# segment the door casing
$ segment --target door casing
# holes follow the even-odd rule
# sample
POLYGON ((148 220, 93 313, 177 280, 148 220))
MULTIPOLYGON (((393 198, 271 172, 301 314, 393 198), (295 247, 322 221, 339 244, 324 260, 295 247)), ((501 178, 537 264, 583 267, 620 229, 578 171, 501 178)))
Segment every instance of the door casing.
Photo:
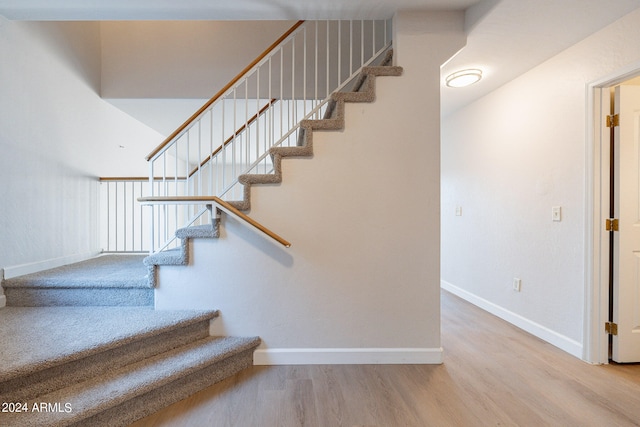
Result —
POLYGON ((585 218, 585 281, 583 327, 583 360, 596 364, 608 364, 608 337, 604 329, 604 325, 608 318, 609 290, 608 268, 609 244, 608 232, 604 229, 604 223, 609 214, 609 131, 605 124, 605 117, 610 114, 610 88, 640 74, 640 63, 639 61, 587 85, 586 155, 585 218))

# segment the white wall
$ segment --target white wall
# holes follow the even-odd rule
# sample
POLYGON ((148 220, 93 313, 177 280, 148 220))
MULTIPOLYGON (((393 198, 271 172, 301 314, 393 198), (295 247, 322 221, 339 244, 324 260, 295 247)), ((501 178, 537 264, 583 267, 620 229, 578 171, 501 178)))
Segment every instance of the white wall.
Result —
POLYGON ((210 98, 293 25, 294 21, 121 21, 119 22, 101 22, 102 44, 102 76, 101 95, 106 98, 210 98))
POLYGON ((463 45, 462 14, 401 14, 396 19, 396 48, 404 76, 377 78, 377 101, 371 104, 347 104, 344 132, 314 132, 314 158, 284 159, 282 185, 254 186, 251 216, 293 242, 291 249, 284 249, 225 217, 222 238, 193 242, 193 262, 189 267, 161 267, 156 298, 157 308, 219 308, 223 316, 213 323, 214 333, 234 335, 259 335, 264 341, 256 356, 256 363, 436 363, 441 362, 439 278, 440 151, 439 124, 439 65, 463 45), (440 23, 435 31, 431 24, 440 23))
POLYGON ((442 127, 442 285, 577 356, 582 357, 584 304, 586 273, 585 261, 587 221, 587 179, 593 172, 587 162, 590 147, 587 138, 587 88, 588 84, 633 63, 640 63, 640 9, 630 14, 465 108, 443 119, 442 127), (551 206, 562 206, 562 222, 552 222, 551 206), (522 278, 522 292, 512 291, 512 279, 522 278), (457 206, 462 207, 462 216, 454 215, 457 206))
POLYGON ((11 22, 0 17, 0 56, 3 60, 0 70, 0 184, 0 267, 11 267, 97 252, 97 176, 146 174, 145 154, 161 140, 161 136, 100 99, 97 93, 100 79, 100 32, 98 23, 64 23, 11 22))

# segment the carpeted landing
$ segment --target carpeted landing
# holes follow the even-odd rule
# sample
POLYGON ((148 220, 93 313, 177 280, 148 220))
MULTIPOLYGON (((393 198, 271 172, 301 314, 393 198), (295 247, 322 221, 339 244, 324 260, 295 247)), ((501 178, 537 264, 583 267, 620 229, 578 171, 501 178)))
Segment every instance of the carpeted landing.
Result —
MULTIPOLYGON (((210 324, 218 315, 217 310, 205 311, 199 310, 157 311, 150 307, 115 306, 60 306, 57 301, 47 307, 46 296, 40 296, 42 304, 37 307, 21 307, 11 306, 0 308, 0 405, 0 426, 125 426, 166 406, 184 398, 253 364, 253 352, 260 343, 260 338, 210 337, 210 324)), ((124 281, 147 274, 140 257, 133 263, 134 257, 126 256, 118 263, 116 258, 83 263, 30 276, 46 285, 73 288, 74 283, 64 283, 66 277, 86 288, 87 281, 99 282, 105 288, 118 288, 124 281)), ((24 276, 13 283, 26 283, 24 276)))
POLYGON ((34 307, 39 306, 153 306, 153 286, 149 276, 153 272, 143 264, 144 255, 104 255, 80 262, 40 272, 8 279, 2 282, 8 306, 34 307))

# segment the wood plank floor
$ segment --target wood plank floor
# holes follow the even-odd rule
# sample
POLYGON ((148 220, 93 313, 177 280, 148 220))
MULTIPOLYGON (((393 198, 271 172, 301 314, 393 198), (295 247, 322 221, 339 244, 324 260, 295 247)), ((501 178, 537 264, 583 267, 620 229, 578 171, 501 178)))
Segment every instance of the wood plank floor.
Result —
POLYGON ((330 426, 618 426, 640 426, 640 365, 619 366, 613 365, 591 366, 444 291, 442 301, 442 332, 445 361, 444 365, 354 365, 253 367, 135 423, 134 427, 215 426, 249 427, 330 426))

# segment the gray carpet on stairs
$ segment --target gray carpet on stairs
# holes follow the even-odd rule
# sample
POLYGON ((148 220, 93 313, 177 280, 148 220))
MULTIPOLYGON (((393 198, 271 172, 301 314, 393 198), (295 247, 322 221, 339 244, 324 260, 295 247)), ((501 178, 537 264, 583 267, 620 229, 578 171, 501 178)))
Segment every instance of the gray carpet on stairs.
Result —
POLYGON ((152 309, 135 307, 7 307, 0 309, 0 382, 16 376, 91 355, 107 349, 123 345, 142 336, 156 334, 181 324, 190 323, 215 317, 215 312, 207 311, 156 311, 152 309))
POLYGON ((0 426, 123 426, 186 397, 251 365, 255 348, 261 343, 259 337, 208 337, 209 321, 217 316, 217 311, 156 311, 147 308, 119 307, 4 307, 0 312, 0 401, 21 402, 30 410, 20 413, 0 413, 0 426), (33 411, 40 402, 60 406, 59 410, 33 411))
MULTIPOLYGON (((215 310, 184 310, 156 311, 151 307, 46 306, 0 308, 0 401, 26 403, 29 411, 0 413, 0 426, 124 426, 240 371, 253 363, 253 352, 260 343, 259 337, 209 337, 209 324, 219 313, 215 310), (38 402, 61 406, 53 410, 35 411, 38 402)), ((104 256, 83 262, 10 280, 10 290, 39 291, 39 286, 46 290, 88 292, 118 290, 122 287, 132 286, 152 292, 141 256, 104 256)))
POLYGON ((144 255, 103 255, 83 261, 48 270, 9 279, 2 282, 8 306, 34 307, 41 306, 153 306, 154 301, 153 282, 153 270, 143 264, 144 255))
POLYGON ((143 262, 145 255, 104 255, 81 262, 67 265, 56 268, 5 280, 2 286, 9 287, 31 287, 35 286, 51 288, 88 287, 103 288, 131 288, 150 287, 147 276, 148 271, 143 262))
POLYGON ((40 396, 35 402, 58 402, 62 405, 68 405, 69 411, 9 413, 2 420, 2 427, 55 426, 103 426, 107 427, 126 426, 134 421, 186 397, 204 388, 251 366, 255 348, 260 342, 259 338, 210 337, 175 349, 148 359, 110 371, 98 377, 40 396))

